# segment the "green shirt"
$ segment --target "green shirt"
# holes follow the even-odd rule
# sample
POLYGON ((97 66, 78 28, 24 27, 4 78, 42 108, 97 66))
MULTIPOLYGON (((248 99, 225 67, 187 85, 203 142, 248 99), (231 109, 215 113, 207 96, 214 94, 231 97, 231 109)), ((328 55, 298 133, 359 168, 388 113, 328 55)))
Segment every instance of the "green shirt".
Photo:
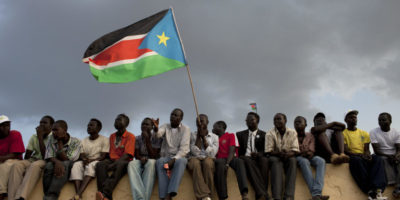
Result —
MULTIPOLYGON (((34 135, 32 135, 30 139, 28 144, 27 149, 28 150, 32 151, 32 154, 29 160, 31 162, 39 160, 43 160, 43 158, 41 154, 38 137, 37 136, 35 133, 34 135)), ((44 142, 46 148, 48 139, 52 134, 52 132, 50 132, 46 138, 45 137, 43 142, 44 142)))

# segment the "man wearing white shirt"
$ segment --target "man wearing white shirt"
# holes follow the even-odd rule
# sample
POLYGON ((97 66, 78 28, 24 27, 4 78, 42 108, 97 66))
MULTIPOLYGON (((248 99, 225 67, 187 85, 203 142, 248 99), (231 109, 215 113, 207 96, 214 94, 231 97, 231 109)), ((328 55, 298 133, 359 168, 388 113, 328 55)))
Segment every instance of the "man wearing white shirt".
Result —
POLYGON ((218 136, 208 131, 207 125, 209 123, 207 115, 203 114, 199 114, 199 119, 196 120, 197 130, 191 134, 190 147, 190 158, 188 164, 188 169, 192 172, 194 193, 197 199, 207 200, 211 200, 211 193, 214 186, 214 170, 215 172, 214 160, 219 148, 219 140, 218 136))
POLYGON ((375 154, 382 157, 384 161, 386 177, 388 185, 396 184, 396 188, 393 192, 393 196, 397 198, 400 197, 400 176, 398 172, 400 172, 400 133, 395 129, 390 127, 392 120, 392 116, 388 113, 385 112, 380 114, 378 118, 378 122, 380 127, 378 127, 370 131, 370 137, 371 141, 375 154))
POLYGON ((265 142, 265 138, 266 132, 258 129, 258 126, 260 118, 258 114, 253 112, 249 112, 246 118, 246 124, 248 129, 236 133, 239 143, 239 157, 244 161, 249 179, 255 191, 256 195, 256 199, 268 199, 268 178, 269 166, 267 157, 264 157, 265 142))

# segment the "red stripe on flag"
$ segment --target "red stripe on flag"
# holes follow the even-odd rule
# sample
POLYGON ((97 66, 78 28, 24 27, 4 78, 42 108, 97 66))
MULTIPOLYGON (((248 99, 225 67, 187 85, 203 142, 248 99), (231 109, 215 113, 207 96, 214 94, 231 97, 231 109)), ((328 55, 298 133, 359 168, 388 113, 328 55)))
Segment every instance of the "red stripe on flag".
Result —
POLYGON ((149 49, 137 49, 140 45, 144 38, 140 38, 142 39, 127 40, 119 42, 110 47, 98 55, 92 60, 91 61, 98 65, 106 65, 113 62, 130 59, 134 59, 139 57, 145 53, 153 51, 149 49))

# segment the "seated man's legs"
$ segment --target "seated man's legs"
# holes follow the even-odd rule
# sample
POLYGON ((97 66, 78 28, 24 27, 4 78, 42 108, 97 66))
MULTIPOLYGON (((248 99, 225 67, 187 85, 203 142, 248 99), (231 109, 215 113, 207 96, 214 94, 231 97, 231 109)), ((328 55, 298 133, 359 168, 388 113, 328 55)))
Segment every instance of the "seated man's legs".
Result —
POLYGON ((15 198, 16 199, 22 198, 27 199, 31 192, 34 188, 42 175, 42 172, 46 163, 44 160, 40 160, 32 162, 26 170, 22 183, 18 188, 15 198))
POLYGON ((368 177, 369 177, 368 172, 369 174, 368 166, 367 162, 362 158, 359 156, 350 156, 349 167, 351 174, 357 184, 362 191, 367 194, 368 193, 370 189, 369 185, 370 185, 368 177))
POLYGON ((103 191, 103 183, 107 180, 108 176, 108 165, 110 165, 113 161, 109 159, 106 159, 97 163, 95 171, 96 171, 97 181, 97 190, 101 192, 103 191))
POLYGON ((25 170, 30 166, 31 162, 27 160, 22 160, 20 161, 15 163, 12 167, 10 171, 8 182, 8 199, 16 199, 16 196, 15 196, 19 186, 20 186, 22 181, 23 181, 25 170))
POLYGON ((227 184, 226 177, 227 173, 226 166, 226 159, 221 158, 215 160, 215 184, 217 192, 219 199, 224 199, 228 198, 227 191, 227 184))
POLYGON ((182 178, 185 170, 186 169, 187 159, 185 158, 179 158, 181 159, 176 159, 171 172, 171 176, 170 181, 168 187, 168 195, 169 193, 171 197, 176 196, 182 178))
POLYGON ((104 196, 110 199, 112 199, 112 193, 114 189, 118 183, 121 178, 127 173, 127 168, 129 161, 115 161, 116 165, 115 169, 112 173, 112 175, 108 178, 106 180, 103 184, 103 191, 104 196))
POLYGON ((297 169, 297 165, 296 158, 294 157, 289 157, 291 158, 287 158, 284 163, 285 173, 285 189, 284 198, 288 200, 292 200, 294 199, 295 187, 296 175, 297 169))
POLYGON ((370 183, 373 190, 379 189, 383 192, 386 186, 386 182, 387 184, 384 168, 384 164, 383 160, 380 156, 374 155, 372 155, 372 162, 371 164, 369 173, 370 183))
POLYGON ((144 166, 144 169, 142 175, 143 183, 145 188, 145 192, 146 200, 150 200, 153 189, 155 179, 156 175, 156 168, 155 163, 156 165, 156 160, 154 159, 148 159, 148 160, 144 166))
POLYGON ((46 164, 45 171, 47 170, 47 174, 46 172, 44 176, 52 176, 50 177, 43 177, 43 181, 50 181, 46 187, 48 187, 47 188, 44 194, 44 200, 57 200, 59 195, 62 188, 68 180, 69 175, 72 167, 73 161, 72 161, 66 160, 68 161, 63 161, 62 163, 64 167, 65 171, 63 175, 57 178, 54 174, 54 165, 51 161, 46 164), (49 172, 51 169, 52 173, 49 172))
POLYGON ((241 159, 234 157, 230 163, 230 165, 235 171, 235 172, 239 186, 240 192, 242 195, 247 197, 248 192, 247 179, 246 171, 244 163, 245 162, 241 159))
POLYGON ((15 163, 21 162, 20 160, 14 159, 10 159, 0 164, 0 196, 7 193, 8 187, 8 183, 10 172, 10 171, 12 167, 15 163))
POLYGON ((263 177, 261 172, 259 168, 257 163, 256 160, 248 156, 244 156, 240 157, 244 162, 248 176, 249 179, 255 191, 256 195, 256 199, 258 199, 262 196, 264 196, 264 198, 267 194, 264 178, 266 178, 267 177, 263 177))
POLYGON ((187 167, 188 165, 188 168, 192 174, 193 182, 193 187, 196 198, 201 198, 208 197, 211 193, 211 192, 207 185, 203 176, 202 163, 201 165, 202 162, 203 161, 198 158, 193 157, 191 158, 190 158, 187 167))
POLYGON ((144 199, 148 200, 145 197, 145 189, 143 181, 141 176, 143 171, 141 161, 139 160, 132 160, 128 165, 127 169, 132 193, 133 199, 144 199))
POLYGON ((158 182, 159 196, 162 200, 168 196, 168 189, 169 181, 170 181, 167 175, 166 170, 163 165, 171 159, 167 157, 160 157, 156 162, 156 169, 158 178, 158 182))
POLYGON ((274 156, 270 156, 269 159, 269 161, 271 165, 271 184, 272 198, 274 199, 278 199, 280 200, 282 195, 283 177, 283 164, 280 159, 279 157, 274 156))

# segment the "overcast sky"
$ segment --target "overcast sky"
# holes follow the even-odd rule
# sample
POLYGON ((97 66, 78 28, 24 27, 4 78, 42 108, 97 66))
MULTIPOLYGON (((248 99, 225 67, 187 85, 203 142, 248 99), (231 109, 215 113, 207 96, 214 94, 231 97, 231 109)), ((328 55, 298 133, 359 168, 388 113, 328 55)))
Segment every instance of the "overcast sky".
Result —
POLYGON ((128 25, 173 5, 176 18, 191 69, 200 112, 209 115, 210 125, 217 120, 225 120, 228 124, 228 131, 235 132, 246 128, 244 120, 250 109, 249 103, 257 102, 261 128, 267 130, 273 127, 272 117, 276 112, 284 112, 288 117, 288 126, 293 128, 293 120, 298 114, 308 118, 308 130, 312 125, 312 118, 317 111, 325 112, 328 121, 343 121, 344 113, 351 108, 359 110, 359 128, 369 131, 377 126, 378 113, 386 111, 392 113, 393 119, 392 127, 400 128, 400 36, 400 1, 357 0, 353 1, 313 1, 193 0, 140 0, 134 1, 84 0, 55 1, 51 0, 21 1, 5 0, 0 2, 0 113, 9 116, 12 121, 12 128, 22 132, 26 144, 43 114, 67 121, 72 135, 82 138, 86 136, 86 126, 90 118, 99 118, 103 123, 102 134, 109 136, 114 131, 113 122, 118 113, 126 113, 132 120, 127 130, 140 135, 140 123, 144 117, 160 118, 160 123, 169 122, 169 114, 177 106, 185 111, 183 123, 195 128, 195 110, 188 78, 184 67, 161 75, 125 84, 112 84, 98 83, 92 76, 87 65, 81 61, 84 52, 91 42, 104 34, 128 25))

